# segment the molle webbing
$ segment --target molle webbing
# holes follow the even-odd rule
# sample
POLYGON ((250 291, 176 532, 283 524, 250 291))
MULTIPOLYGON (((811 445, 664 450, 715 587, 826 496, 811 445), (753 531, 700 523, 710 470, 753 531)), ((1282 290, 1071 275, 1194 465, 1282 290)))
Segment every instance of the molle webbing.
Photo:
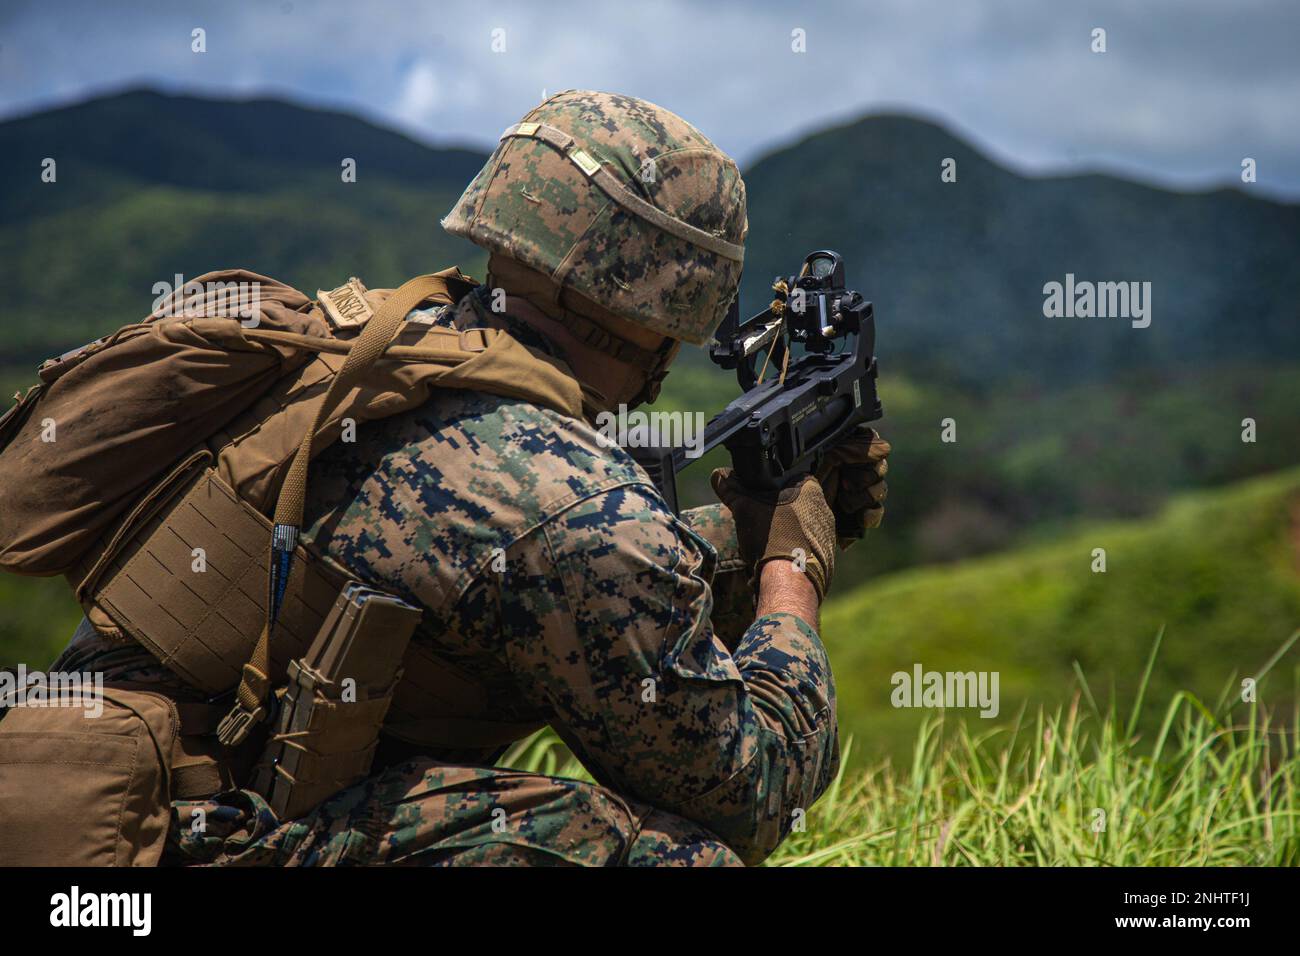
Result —
MULTIPOLYGON (((129 532, 117 535, 113 547, 93 550, 87 562, 94 572, 78 582, 83 600, 106 613, 111 624, 136 640, 187 682, 210 695, 224 695, 238 684, 241 664, 250 657, 265 617, 266 544, 271 522, 235 494, 209 466, 206 454, 195 456, 142 513, 132 517, 129 532), (193 547, 204 547, 205 571, 195 572, 193 547)), ((461 706, 461 685, 429 648, 413 643, 403 663, 405 673, 384 728, 391 735, 418 746, 454 749, 502 746, 538 730, 540 723, 504 723, 440 715, 440 705, 461 706)), ((301 546, 272 646, 272 681, 283 682, 290 662, 310 649, 348 577, 343 570, 301 546)), ((226 708, 202 708, 203 727, 181 705, 182 743, 188 754, 173 756, 173 792, 176 797, 202 796, 232 784, 223 762, 230 751, 215 746, 215 738, 200 737, 213 731, 226 708), (219 771, 221 787, 212 783, 219 771)))
POLYGON ((743 261, 743 245, 733 243, 689 224, 672 216, 633 193, 615 175, 583 149, 575 149, 576 142, 572 136, 554 127, 534 122, 522 122, 507 128, 501 136, 502 140, 512 137, 530 137, 545 142, 563 154, 596 186, 621 208, 675 237, 738 263, 743 261))
MULTIPOLYGON (((446 283, 442 276, 428 275, 414 278, 396 289, 367 323, 358 338, 352 342, 346 358, 316 408, 314 419, 304 434, 279 490, 270 538, 265 621, 251 655, 243 665, 234 708, 218 728, 218 739, 230 746, 239 745, 253 728, 268 716, 267 699, 272 688, 271 643, 285 598, 289 593, 306 500, 307 472, 320 430, 337 405, 355 388, 391 345, 409 311, 434 294, 445 293, 446 283)), ((483 344, 475 349, 464 349, 450 368, 469 364, 476 356, 490 354, 494 343, 511 341, 497 330, 480 330, 483 344)))
MULTIPOLYGON (((131 533, 97 556, 93 576, 79 583, 78 591, 91 600, 117 625, 188 683, 212 695, 227 692, 240 680, 240 665, 250 657, 266 616, 267 543, 272 524, 233 492, 199 457, 146 519, 135 523, 131 533)), ((336 596, 345 576, 301 547, 281 613, 272 660, 272 677, 283 676, 287 662, 307 649, 336 596)))

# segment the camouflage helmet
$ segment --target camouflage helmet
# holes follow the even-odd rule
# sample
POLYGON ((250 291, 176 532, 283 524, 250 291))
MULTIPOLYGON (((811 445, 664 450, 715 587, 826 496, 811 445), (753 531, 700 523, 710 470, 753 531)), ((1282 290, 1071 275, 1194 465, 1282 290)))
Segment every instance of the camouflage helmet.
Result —
POLYGON ((739 284, 747 222, 745 188, 736 164, 693 126, 671 112, 640 99, 601 92, 569 90, 550 97, 504 133, 489 160, 442 222, 447 231, 549 276, 558 288, 570 289, 616 315, 668 337, 704 345, 722 319, 739 284))

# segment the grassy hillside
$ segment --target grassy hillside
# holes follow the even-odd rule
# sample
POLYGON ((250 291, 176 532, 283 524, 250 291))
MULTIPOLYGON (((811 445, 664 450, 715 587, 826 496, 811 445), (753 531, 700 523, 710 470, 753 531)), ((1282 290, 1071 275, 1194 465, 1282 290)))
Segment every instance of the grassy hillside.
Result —
MULTIPOLYGON (((926 671, 997 671, 1000 675, 1001 719, 1010 719, 1020 708, 1054 704, 1067 696, 1078 664, 1103 708, 1112 691, 1125 703, 1135 699, 1153 638, 1163 629, 1163 645, 1149 684, 1152 698, 1168 701, 1179 689, 1212 699, 1238 678, 1254 675, 1300 622, 1300 470, 1291 470, 1217 491, 1180 495, 1152 519, 1084 525, 1054 541, 948 567, 920 569, 894 574, 832 597, 823 614, 823 632, 834 662, 842 723, 867 753, 897 752, 900 741, 910 741, 927 711, 891 707, 891 675, 920 663, 926 671), (1094 548, 1106 549, 1107 572, 1091 572, 1094 548)), ((1278 665, 1281 680, 1261 685, 1261 699, 1275 707, 1290 700, 1295 653, 1278 665)), ((974 726, 989 722, 967 717, 974 726)))
MULTIPOLYGON (((1148 722, 1157 722, 1159 731, 1144 741, 1130 730, 1133 714, 1096 711, 1078 691, 1069 702, 1022 719, 1007 719, 973 733, 966 725, 930 718, 916 731, 905 759, 875 761, 868 768, 846 759, 832 785, 767 862, 768 866, 1300 866, 1300 720, 1258 704, 1212 709, 1184 691, 1167 701, 1147 701, 1148 722)), ((502 764, 522 770, 591 780, 554 734, 544 731, 508 752, 502 764)))
MULTIPOLYGON (((841 556, 840 587, 852 587, 882 573, 927 563, 955 561, 1058 535, 1081 516, 1096 520, 1152 515, 1173 492, 1237 481, 1300 463, 1300 365, 1280 363, 1274 366, 1185 367, 1054 389, 1023 387, 983 393, 942 380, 918 379, 894 372, 879 385, 887 416, 877 427, 896 445, 890 460, 890 490, 885 523, 867 545, 841 556), (1257 441, 1241 442, 1243 418, 1257 421, 1257 441), (956 442, 942 441, 942 420, 956 421, 956 442)), ((675 369, 666 380, 662 407, 682 410, 719 409, 739 391, 733 377, 717 369, 675 369)), ((714 500, 707 478, 712 467, 728 464, 725 451, 689 467, 678 483, 683 501, 692 505, 714 500)))
POLYGON ((1237 708, 1237 713, 1213 713, 1193 695, 1181 693, 1146 712, 1146 722, 1160 729, 1146 741, 1128 731, 1126 714, 1092 712, 1081 698, 1026 719, 1001 721, 996 728, 947 727, 942 720, 930 720, 916 732, 909 758, 899 763, 879 762, 867 769, 844 769, 828 793, 809 811, 804 831, 792 834, 767 863, 778 866, 1300 866, 1300 725, 1292 715, 1276 715, 1256 706, 1237 708))

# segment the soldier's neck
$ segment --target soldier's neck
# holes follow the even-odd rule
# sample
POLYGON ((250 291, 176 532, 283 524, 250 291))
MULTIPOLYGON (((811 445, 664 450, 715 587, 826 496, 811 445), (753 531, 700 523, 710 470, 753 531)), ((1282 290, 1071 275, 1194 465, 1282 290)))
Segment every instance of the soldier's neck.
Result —
MULTIPOLYGON (((613 410, 619 405, 628 403, 641 392, 646 380, 645 372, 641 368, 619 360, 586 344, 570 334, 561 321, 549 316, 528 300, 517 296, 507 295, 505 312, 528 325, 555 345, 562 353, 565 361, 578 379, 598 391, 605 398, 608 409, 613 410)), ((638 343, 648 347, 657 347, 658 341, 638 343)), ((646 333, 650 339, 661 340, 656 334, 646 333)))

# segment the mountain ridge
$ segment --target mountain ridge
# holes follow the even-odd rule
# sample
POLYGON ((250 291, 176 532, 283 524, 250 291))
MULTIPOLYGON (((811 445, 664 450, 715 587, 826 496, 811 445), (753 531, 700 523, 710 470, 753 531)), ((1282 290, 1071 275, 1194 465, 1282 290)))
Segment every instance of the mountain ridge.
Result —
MULTIPOLYGON (((849 282, 876 302, 883 368, 896 361, 919 376, 939 376, 979 388, 1014 380, 1039 385, 1106 378, 1123 369, 1242 357, 1263 362, 1300 354, 1300 206, 1230 188, 1181 192, 1097 172, 1028 176, 1005 166, 937 120, 890 111, 846 121, 766 153, 744 170, 750 196, 750 228, 741 309, 748 315, 766 302, 771 277, 792 272, 811 248, 834 247, 848 258, 849 282), (1136 332, 1123 323, 1050 321, 1042 313, 1043 287, 1069 273, 1090 281, 1151 281, 1156 312, 1152 328, 1136 332), (955 159, 957 183, 942 183, 940 162, 955 159)), ((8 328, 0 337, 12 357, 59 351, 139 317, 153 277, 244 265, 310 290, 358 273, 371 285, 395 284, 412 274, 454 262, 479 270, 485 258, 479 249, 443 233, 437 224, 486 156, 465 147, 436 147, 339 109, 300 105, 276 96, 216 99, 139 87, 0 122, 0 252, 11 261, 8 328), (117 276, 121 282, 105 294, 76 284, 76 275, 117 276), (40 181, 40 163, 49 155, 58 161, 58 187, 40 181), (341 189, 340 164, 344 156, 358 160, 357 181, 341 189), (73 279, 72 289, 49 289, 53 275, 73 279)))

